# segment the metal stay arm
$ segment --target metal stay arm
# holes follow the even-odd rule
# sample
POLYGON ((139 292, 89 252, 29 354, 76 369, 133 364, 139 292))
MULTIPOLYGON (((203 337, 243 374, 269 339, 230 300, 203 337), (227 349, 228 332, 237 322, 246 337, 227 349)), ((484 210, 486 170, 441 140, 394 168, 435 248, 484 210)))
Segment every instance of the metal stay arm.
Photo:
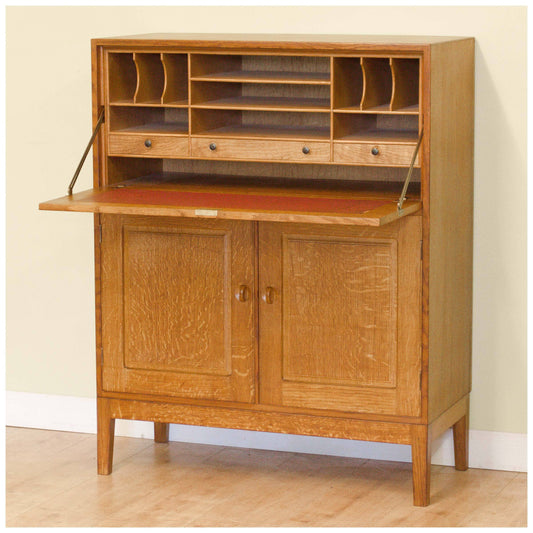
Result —
POLYGON ((421 143, 423 135, 423 129, 422 129, 419 136, 417 144, 414 151, 410 166, 408 172, 399 200, 397 204, 399 213, 400 211, 401 213, 403 204, 406 198, 406 195, 416 159, 421 143))
POLYGON ((80 173, 83 166, 86 158, 92 146, 101 126, 104 121, 104 108, 102 108, 97 121, 95 128, 87 146, 78 166, 70 183, 68 187, 68 196, 72 195, 72 191, 80 173))

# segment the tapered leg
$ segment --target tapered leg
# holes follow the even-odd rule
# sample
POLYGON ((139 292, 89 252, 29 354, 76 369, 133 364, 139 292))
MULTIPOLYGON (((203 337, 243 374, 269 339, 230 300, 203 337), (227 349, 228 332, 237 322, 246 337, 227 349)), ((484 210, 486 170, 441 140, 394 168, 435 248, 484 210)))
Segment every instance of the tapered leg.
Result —
POLYGON ((469 450, 468 433, 468 421, 469 417, 468 412, 458 421, 453 426, 453 437, 455 461, 455 470, 464 471, 468 469, 468 454, 469 450))
POLYGON ((411 430, 412 440, 412 458, 414 506, 425 506, 429 505, 430 497, 430 480, 431 458, 431 443, 429 437, 428 427, 424 425, 413 425, 411 430))
POLYGON ((154 422, 154 441, 158 443, 167 443, 169 440, 169 423, 164 423, 154 422))
POLYGON ((111 418, 109 408, 108 399, 98 398, 97 403, 97 452, 98 474, 103 475, 109 475, 112 471, 114 439, 115 419, 111 418))

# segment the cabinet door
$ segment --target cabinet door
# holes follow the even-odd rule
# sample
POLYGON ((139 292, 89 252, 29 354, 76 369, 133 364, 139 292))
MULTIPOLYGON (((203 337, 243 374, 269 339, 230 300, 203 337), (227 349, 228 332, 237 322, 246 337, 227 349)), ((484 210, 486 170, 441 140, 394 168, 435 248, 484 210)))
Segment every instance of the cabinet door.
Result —
POLYGON ((255 399, 254 252, 253 224, 249 222, 221 221, 152 217, 107 215, 102 217, 101 286, 103 361, 102 385, 104 390, 180 397, 249 402, 255 399))
POLYGON ((382 228, 362 228, 339 226, 261 223, 259 233, 260 399, 261 403, 294 407, 392 415, 420 416, 421 328, 421 236, 420 217, 405 217, 382 228))

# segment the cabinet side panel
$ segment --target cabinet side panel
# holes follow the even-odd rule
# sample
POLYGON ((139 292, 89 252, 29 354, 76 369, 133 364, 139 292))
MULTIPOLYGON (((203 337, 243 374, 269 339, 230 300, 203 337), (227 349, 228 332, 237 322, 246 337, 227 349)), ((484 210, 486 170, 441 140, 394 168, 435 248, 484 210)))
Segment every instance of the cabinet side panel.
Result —
MULTIPOLYGON (((102 346, 101 323, 101 285, 100 262, 101 254, 100 231, 100 215, 96 214, 93 216, 94 234, 94 253, 95 275, 95 330, 96 352, 96 376, 97 393, 101 391, 101 355, 102 346)), ((95 127, 98 119, 98 112, 99 106, 103 105, 103 79, 102 72, 103 62, 102 60, 103 56, 102 47, 96 45, 93 40, 91 44, 92 121, 92 126, 95 127)), ((93 146, 93 187, 99 187, 102 178, 105 172, 104 141, 104 135, 101 133, 97 138, 93 146)))
POLYGON ((471 390, 472 271, 473 199, 474 39, 439 44, 431 47, 431 99, 430 106, 431 128, 430 151, 429 303, 429 381, 428 414, 430 422, 471 390))

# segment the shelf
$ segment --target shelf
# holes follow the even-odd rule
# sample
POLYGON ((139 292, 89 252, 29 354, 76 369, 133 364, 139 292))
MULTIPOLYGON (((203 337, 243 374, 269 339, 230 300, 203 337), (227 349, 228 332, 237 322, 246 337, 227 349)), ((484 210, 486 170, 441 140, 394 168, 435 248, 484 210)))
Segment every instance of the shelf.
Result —
POLYGON ((345 135, 334 139, 334 141, 349 142, 365 142, 388 143, 403 143, 416 144, 418 137, 418 131, 392 130, 381 130, 371 129, 369 130, 363 130, 350 134, 345 135))
POLYGON ((390 106, 388 104, 384 104, 376 107, 366 109, 362 109, 358 106, 351 106, 333 109, 333 113, 374 113, 381 114, 379 113, 388 114, 398 114, 402 115, 406 114, 419 115, 419 108, 418 104, 409 106, 408 107, 400 108, 394 110, 390 110, 390 106))
POLYGON ((406 114, 386 112, 378 113, 372 112, 344 113, 333 113, 333 141, 354 142, 397 143, 416 143, 418 139, 419 116, 415 114, 406 114))
POLYGON ((188 135, 188 127, 187 123, 177 123, 159 122, 149 124, 137 125, 123 128, 111 131, 114 133, 136 133, 171 134, 188 135))
POLYGON ((357 188, 335 184, 338 188, 309 185, 289 186, 269 185, 267 177, 262 185, 254 185, 263 182, 262 177, 234 180, 216 176, 216 181, 200 175, 171 175, 160 173, 153 176, 127 181, 109 188, 93 189, 43 203, 39 207, 44 210, 73 211, 100 213, 197 217, 228 219, 346 224, 370 226, 380 226, 420 210, 421 203, 418 197, 406 200, 401 214, 397 208, 398 193, 385 190, 381 192, 372 188, 366 190, 359 184, 357 188))
POLYGON ((160 103, 159 99, 152 102, 134 103, 133 100, 116 100, 109 103, 110 106, 141 107, 171 107, 184 108, 188 107, 188 103, 187 99, 171 102, 167 102, 163 104, 160 103))
POLYGON ((301 111, 312 112, 329 112, 330 108, 329 99, 272 97, 237 96, 236 97, 216 99, 193 105, 192 107, 198 108, 250 110, 267 111, 292 111, 297 112, 301 111))
POLYGON ((315 72, 311 72, 259 71, 246 71, 234 70, 236 71, 218 72, 210 74, 203 74, 202 76, 190 77, 191 81, 233 82, 244 83, 260 83, 307 84, 330 85, 330 73, 315 72))
POLYGON ((330 140, 329 128, 301 128, 257 126, 249 126, 229 125, 204 131, 193 134, 193 137, 211 137, 246 138, 281 139, 298 140, 330 140))

